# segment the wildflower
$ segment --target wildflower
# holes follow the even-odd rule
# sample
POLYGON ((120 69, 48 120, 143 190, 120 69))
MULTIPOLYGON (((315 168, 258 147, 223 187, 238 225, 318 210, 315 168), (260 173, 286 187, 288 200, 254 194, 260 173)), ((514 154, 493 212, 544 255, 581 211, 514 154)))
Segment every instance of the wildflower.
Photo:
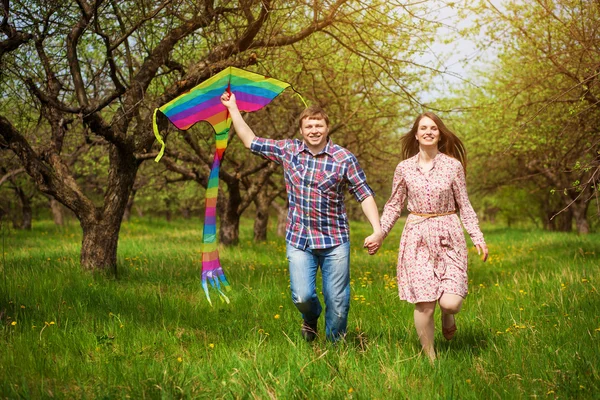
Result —
POLYGON ((279 319, 280 317, 279 313, 278 315, 277 313, 274 317, 275 319, 279 319))
POLYGON ((600 327, 598 328, 595 329, 596 332, 600 332, 600 327))
POLYGON ((178 357, 177 360, 180 364, 183 360, 182 357, 178 357))
POLYGON ((14 320, 11 324, 12 326, 16 326, 17 324, 16 320, 15 322, 14 320))
POLYGON ((351 386, 348 390, 348 393, 351 394, 352 394, 354 390, 351 386))
POLYGON ((210 343, 209 346, 209 348, 213 349, 215 346, 213 343, 210 343))
POLYGON ((471 380, 470 379, 466 379, 466 381, 464 381, 468 384, 471 384, 471 380))

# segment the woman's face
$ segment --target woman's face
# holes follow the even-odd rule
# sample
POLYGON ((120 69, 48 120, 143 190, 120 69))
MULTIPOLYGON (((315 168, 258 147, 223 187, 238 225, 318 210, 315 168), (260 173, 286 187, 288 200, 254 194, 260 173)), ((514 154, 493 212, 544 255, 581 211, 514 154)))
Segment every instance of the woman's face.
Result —
POLYGON ((436 124, 433 120, 428 117, 424 117, 420 119, 415 137, 421 147, 433 147, 437 148, 440 137, 440 133, 436 124))

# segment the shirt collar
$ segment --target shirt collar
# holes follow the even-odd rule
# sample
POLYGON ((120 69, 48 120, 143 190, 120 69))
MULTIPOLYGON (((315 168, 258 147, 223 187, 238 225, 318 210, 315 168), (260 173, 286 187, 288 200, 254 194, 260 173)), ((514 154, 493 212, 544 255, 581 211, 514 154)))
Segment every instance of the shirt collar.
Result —
MULTIPOLYGON (((328 136, 326 146, 317 154, 315 156, 320 154, 325 153, 333 157, 334 155, 334 150, 333 148, 334 144, 331 138, 329 137, 328 136)), ((306 146, 304 142, 297 139, 299 143, 299 144, 296 149, 296 155, 305 150, 309 153, 312 154, 308 148, 306 146)))
MULTIPOLYGON (((444 157, 440 155, 444 154, 442 152, 438 152, 434 158, 433 157, 433 162, 432 169, 435 168, 437 162, 443 158, 444 157)), ((414 156, 413 157, 414 163, 414 167, 417 169, 419 169, 419 163, 418 165, 419 157, 420 153, 419 152, 414 156)))

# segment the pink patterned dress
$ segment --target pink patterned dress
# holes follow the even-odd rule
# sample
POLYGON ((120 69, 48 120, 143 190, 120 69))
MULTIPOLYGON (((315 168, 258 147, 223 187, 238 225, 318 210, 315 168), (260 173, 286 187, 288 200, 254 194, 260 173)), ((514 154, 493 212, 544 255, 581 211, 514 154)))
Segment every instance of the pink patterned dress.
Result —
POLYGON ((399 295, 401 299, 413 303, 437 301, 443 293, 451 293, 466 297, 468 290, 467 267, 467 247, 461 224, 461 220, 475 245, 485 243, 477 218, 468 198, 464 170, 460 161, 439 152, 433 160, 433 168, 426 173, 422 171, 418 164, 418 154, 399 163, 394 174, 392 193, 384 208, 381 222, 384 238, 388 234, 399 217, 408 198, 408 211, 421 214, 439 214, 458 211, 461 218, 455 213, 449 215, 426 218, 412 214, 408 215, 401 239, 398 258, 397 275, 399 295))

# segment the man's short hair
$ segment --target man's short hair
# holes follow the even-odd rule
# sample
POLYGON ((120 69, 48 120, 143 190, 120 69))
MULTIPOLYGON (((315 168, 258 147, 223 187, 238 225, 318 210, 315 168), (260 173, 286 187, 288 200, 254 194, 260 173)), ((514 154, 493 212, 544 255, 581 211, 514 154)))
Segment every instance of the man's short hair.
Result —
POLYGON ((299 115, 298 120, 298 125, 301 130, 302 126, 302 121, 305 119, 323 119, 325 122, 327 127, 329 127, 329 118, 325 111, 319 106, 313 105, 307 108, 299 115))

